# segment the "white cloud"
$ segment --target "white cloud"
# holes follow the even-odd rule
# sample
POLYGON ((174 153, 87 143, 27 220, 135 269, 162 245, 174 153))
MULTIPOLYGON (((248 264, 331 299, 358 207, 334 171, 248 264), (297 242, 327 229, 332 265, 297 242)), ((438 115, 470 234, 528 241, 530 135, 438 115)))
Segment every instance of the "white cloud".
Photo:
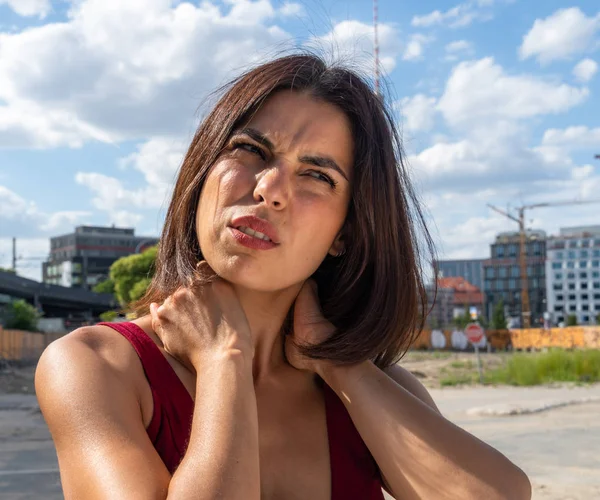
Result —
POLYGON ((432 129, 436 111, 435 107, 436 99, 422 94, 416 94, 415 96, 403 98, 400 102, 400 110, 405 119, 404 123, 406 128, 411 131, 428 131, 432 129))
POLYGON ((525 75, 512 76, 506 74, 501 66, 495 63, 493 58, 488 57, 477 61, 462 62, 455 67, 446 84, 445 91, 439 101, 438 108, 450 125, 471 127, 480 124, 488 127, 499 121, 522 119, 540 115, 561 113, 583 102, 589 94, 588 89, 545 81, 535 76, 525 75))
MULTIPOLYGON (((313 38, 308 45, 321 49, 325 54, 329 54, 335 60, 339 59, 370 73, 373 67, 373 49, 374 37, 372 25, 352 20, 347 20, 336 24, 332 30, 324 36, 313 38)), ((388 73, 392 71, 396 64, 396 59, 402 46, 397 30, 391 25, 383 23, 378 26, 378 34, 380 49, 380 63, 383 69, 388 73)))
POLYGON ((467 26, 476 20, 485 21, 492 18, 491 12, 485 8, 493 5, 493 0, 480 0, 476 1, 470 1, 459 4, 444 12, 437 10, 433 11, 428 14, 420 16, 414 16, 411 21, 412 26, 419 27, 428 27, 447 24, 450 28, 458 28, 467 26))
POLYGON ((46 24, 16 33, 0 33, 0 147, 76 147, 88 141, 116 142, 141 139, 155 135, 184 134, 195 127, 198 104, 204 96, 227 78, 254 63, 290 37, 272 22, 276 13, 269 0, 231 0, 222 9, 205 1, 196 6, 189 2, 174 2, 163 0, 130 1, 112 0, 80 0, 71 4, 67 22, 46 24))
POLYGON ((453 53, 465 51, 472 49, 472 45, 469 41, 465 40, 459 40, 448 43, 445 47, 445 51, 448 53, 453 53))
POLYGON ((304 8, 301 4, 295 3, 284 3, 282 7, 277 11, 280 15, 288 17, 289 16, 301 16, 305 13, 304 8))
POLYGON ((545 64, 555 60, 568 59, 587 50, 592 46, 597 33, 600 29, 600 12, 594 17, 588 17, 577 7, 558 10, 545 19, 537 19, 528 33, 524 36, 522 44, 519 49, 521 59, 536 57, 541 64, 545 64))
POLYGON ((21 16, 38 16, 43 19, 51 10, 51 4, 50 0, 0 0, 0 5, 7 5, 16 13, 21 16))
POLYGON ((542 145, 547 146, 553 146, 562 147, 568 149, 600 147, 600 128, 589 128, 585 126, 573 126, 565 129, 549 129, 545 131, 542 141, 542 145))
POLYGON ((596 73, 598 69, 598 65, 593 59, 586 58, 579 62, 573 69, 573 73, 577 80, 583 83, 586 83, 590 81, 596 73))
POLYGON ((433 37, 420 34, 413 34, 409 39, 405 47, 403 55, 403 60, 418 60, 422 58, 423 53, 425 45, 431 43, 434 39, 433 37))

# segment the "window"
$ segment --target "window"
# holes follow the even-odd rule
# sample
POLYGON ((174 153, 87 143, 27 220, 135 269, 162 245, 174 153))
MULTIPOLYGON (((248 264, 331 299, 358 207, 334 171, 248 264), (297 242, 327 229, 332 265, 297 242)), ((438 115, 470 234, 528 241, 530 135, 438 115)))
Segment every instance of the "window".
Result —
POLYGON ((591 264, 591 267, 597 268, 600 267, 600 261, 598 260, 593 260, 591 264))
POLYGON ((580 253, 580 258, 585 259, 589 258, 588 257, 588 251, 586 250, 581 250, 580 253))
POLYGON ((564 295, 560 294, 558 295, 556 295, 556 301, 563 301, 564 299, 564 295))
POLYGON ((556 281, 557 280, 562 280, 563 275, 561 274, 563 273, 556 273, 554 277, 556 281))
POLYGON ((589 321, 589 317, 588 315, 584 315, 583 318, 583 323, 588 323, 589 321))
POLYGON ((552 269, 556 269, 555 270, 563 268, 562 267, 562 262, 553 262, 552 265, 552 269))
POLYGON ((491 282, 487 280, 484 283, 484 290, 487 291, 491 290, 491 282))
POLYGON ((568 273, 567 278, 570 279, 575 279, 575 273, 568 273))
POLYGON ((576 306, 574 305, 570 305, 569 307, 569 311, 574 312, 576 311, 576 306))
POLYGON ((571 261, 568 261, 567 264, 567 268, 571 269, 575 268, 575 262, 571 261))
POLYGON ((588 283, 586 282, 582 282, 580 286, 580 289, 583 290, 587 290, 588 288, 588 283))
POLYGON ((502 280, 496 280, 495 289, 498 290, 502 290, 504 288, 502 280))
POLYGON ((493 278, 495 277, 494 268, 490 267, 487 267, 485 271, 485 277, 488 278, 493 278))
POLYGON ((563 311, 564 307, 563 305, 557 305, 554 307, 554 311, 556 312, 563 311))
POLYGON ((580 279, 587 279, 587 272, 581 272, 580 275, 580 279))
POLYGON ((508 284, 509 282, 509 289, 511 290, 515 290, 516 288, 516 280, 514 279, 509 279, 508 284))
POLYGON ((574 251, 569 251, 568 254, 568 258, 571 259, 575 259, 576 257, 576 252, 574 251))
POLYGON ((600 282, 594 282, 593 284, 593 288, 596 289, 600 289, 600 282))
POLYGON ((520 270, 518 266, 511 266, 510 271, 510 276, 514 278, 518 278, 520 275, 520 270))
MULTIPOLYGON (((561 251, 555 253, 555 256, 557 260, 562 260, 563 258, 563 252, 561 251)), ((600 255, 600 250, 599 252, 599 257, 600 255)))
POLYGON ((496 249, 496 257, 499 258, 503 258, 504 256, 504 246, 497 246, 496 249))
POLYGON ((586 268, 587 266, 587 261, 582 261, 584 260, 580 261, 579 262, 579 268, 586 268))
POLYGON ((589 299, 588 294, 582 294, 581 296, 581 300, 584 301, 590 300, 589 299))
POLYGON ((563 289, 563 285, 560 283, 554 283, 553 286, 553 290, 561 290, 563 289))
POLYGON ((498 277, 501 278, 506 278, 508 273, 507 272, 507 268, 503 266, 498 269, 498 277))
POLYGON ((568 242, 568 247, 571 248, 577 248, 577 241, 573 240, 572 240, 568 242))
POLYGON ((574 294, 570 294, 568 297, 569 301, 575 301, 576 299, 576 295, 574 294))
POLYGON ((510 244, 508 247, 508 255, 511 257, 516 257, 517 253, 517 245, 515 244, 510 244))
POLYGON ((595 293, 594 295, 594 299, 596 300, 600 300, 600 293, 595 293))
POLYGON ((600 250, 596 249, 592 251, 592 256, 595 258, 600 257, 600 250))
POLYGON ((568 285, 568 289, 571 290, 575 290, 575 284, 573 283, 569 283, 568 285))

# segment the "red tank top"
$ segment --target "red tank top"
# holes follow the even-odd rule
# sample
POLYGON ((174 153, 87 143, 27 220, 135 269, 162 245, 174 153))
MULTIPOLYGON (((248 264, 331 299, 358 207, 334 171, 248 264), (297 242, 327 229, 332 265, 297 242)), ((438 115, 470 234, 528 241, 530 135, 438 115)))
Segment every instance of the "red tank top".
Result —
MULTIPOLYGON (((136 324, 128 322, 123 323, 98 323, 115 330, 125 337, 134 348, 140 359, 152 393, 153 401, 153 416, 147 428, 147 432, 155 448, 172 475, 184 456, 190 437, 194 403, 191 396, 154 341, 136 324)), ((327 427, 330 455, 332 500, 383 500, 379 470, 371 454, 360 436, 343 404, 332 389, 324 384, 324 391, 327 427)))

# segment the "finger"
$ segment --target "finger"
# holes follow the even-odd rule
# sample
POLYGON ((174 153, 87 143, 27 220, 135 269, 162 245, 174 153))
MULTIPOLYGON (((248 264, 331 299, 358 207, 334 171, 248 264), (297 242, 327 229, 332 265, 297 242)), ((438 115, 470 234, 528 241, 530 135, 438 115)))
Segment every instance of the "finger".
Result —
POLYGON ((155 302, 150 304, 150 308, 151 322, 152 328, 158 335, 158 331, 160 326, 160 321, 158 317, 157 308, 158 310, 158 306, 155 302))

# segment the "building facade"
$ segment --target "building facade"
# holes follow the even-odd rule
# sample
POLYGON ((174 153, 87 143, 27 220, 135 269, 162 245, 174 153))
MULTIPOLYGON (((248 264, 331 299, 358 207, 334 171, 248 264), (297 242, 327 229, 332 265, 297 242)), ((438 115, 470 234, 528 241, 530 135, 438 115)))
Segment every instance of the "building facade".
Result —
POLYGON ((51 238, 51 246, 49 260, 42 264, 43 282, 53 284, 77 288, 90 289, 100 282, 108 278, 110 266, 118 259, 125 256, 140 252, 158 242, 158 238, 135 236, 135 230, 131 228, 125 228, 94 226, 77 226, 74 233, 51 238))
POLYGON ((600 313, 600 225, 583 227, 561 228, 558 236, 548 238, 547 249, 546 274, 547 278, 546 291, 551 321, 555 324, 566 322, 568 315, 576 315, 578 324, 595 324, 597 317, 600 313))
POLYGON ((483 264, 486 259, 473 259, 469 260, 446 260, 434 261, 434 275, 438 278, 461 277, 482 291, 483 287, 483 264))
POLYGON ((479 317, 482 313, 484 302, 483 294, 481 290, 461 277, 450 277, 448 278, 440 278, 437 282, 437 296, 434 303, 434 289, 433 285, 428 285, 427 288, 429 316, 428 315, 427 323, 430 328, 448 328, 452 326, 454 319, 467 313, 474 313, 475 317, 479 317))
MULTIPOLYGON (((522 312, 521 299, 520 246, 519 232, 508 232, 499 234, 491 245, 491 258, 483 263, 484 274, 485 314, 490 321, 495 306, 498 302, 503 301, 509 326, 516 327, 521 325, 522 312)), ((526 270, 531 317, 531 326, 535 327, 543 324, 544 313, 547 309, 546 298, 546 270, 545 266, 546 252, 546 232, 539 230, 529 230, 526 234, 526 270)))
POLYGON ((454 307, 454 293, 452 289, 448 288, 440 288, 438 285, 437 294, 433 284, 427 284, 426 288, 428 300, 427 312, 428 312, 426 323, 429 328, 435 329, 444 328, 452 323, 454 307))

